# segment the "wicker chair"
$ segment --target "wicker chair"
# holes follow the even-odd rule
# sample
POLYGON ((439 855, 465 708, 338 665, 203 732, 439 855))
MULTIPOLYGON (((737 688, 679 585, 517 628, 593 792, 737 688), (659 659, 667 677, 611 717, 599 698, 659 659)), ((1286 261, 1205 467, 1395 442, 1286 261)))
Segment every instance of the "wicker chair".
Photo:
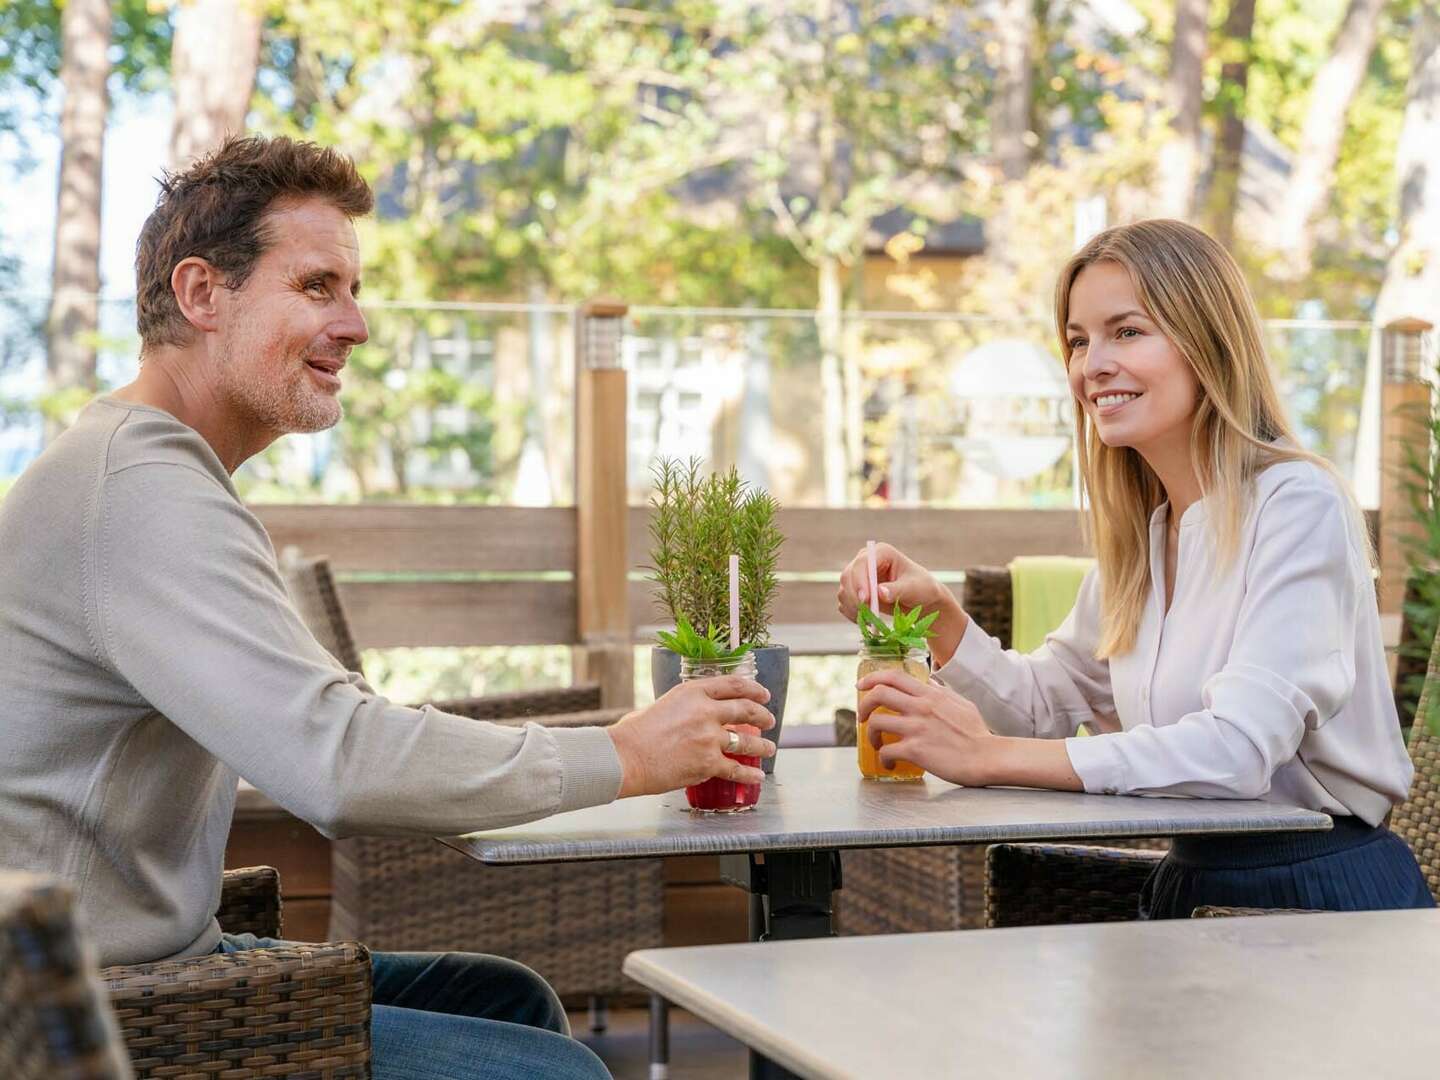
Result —
MULTIPOLYGON (((1137 917, 1139 890, 1161 854, 1034 844, 1005 844, 991 848, 986 875, 986 925, 1005 926, 1104 921, 1137 917)), ((1432 646, 1425 679, 1408 745, 1416 769, 1408 800, 1394 810, 1390 828, 1412 848, 1432 893, 1440 902, 1440 738, 1425 721, 1428 711, 1440 705, 1432 700, 1440 693, 1440 639, 1438 635, 1432 646)), ((1216 907, 1196 908, 1195 917, 1274 913, 1280 910, 1216 907)))
MULTIPOLYGON (((986 892, 986 847, 982 845, 854 850, 844 854, 844 889, 837 899, 840 930, 846 934, 898 933, 980 928, 987 925, 986 892)), ((965 570, 963 605, 968 615, 1008 649, 1011 640, 1013 622, 1011 576, 1007 568, 978 567, 965 570)), ((849 709, 836 711, 836 744, 855 746, 855 713, 849 709)), ((1141 849, 1127 854, 1163 857, 1164 840, 1111 841, 1116 845, 1141 849)), ((1087 844, 1076 848, 1094 850, 1087 844)))
MULTIPOLYGON (((371 966, 368 950, 354 943, 297 945, 101 969, 97 977, 91 956, 76 934, 68 888, 31 874, 0 872, 0 1075, 7 1080, 113 1080, 130 1077, 176 1080, 213 1076, 242 1080, 303 1075, 318 1080, 363 1080, 370 1075, 371 966)), ((280 931, 279 877, 271 867, 226 871, 218 917, 225 930, 277 937, 280 931)))
MULTIPOLYGON (((319 1080, 364 1080, 370 1073, 371 965, 367 947, 351 942, 283 946, 153 963, 107 967, 100 971, 137 1077, 171 1080, 216 1076, 241 1080, 301 1075, 319 1080)), ((279 877, 272 867, 254 867, 225 871, 218 920, 225 931, 277 938, 281 934, 279 877)))
POLYGON ((0 871, 0 1075, 9 1080, 125 1080, 133 1076, 112 1010, 97 979, 91 952, 76 931, 71 890, 51 879, 15 871, 0 871))
MULTIPOLYGON (((603 1030, 605 998, 640 989, 620 975, 628 952, 661 945, 663 884, 659 859, 489 868, 428 838, 352 837, 332 844, 332 907, 330 937, 365 941, 372 949, 390 951, 484 951, 517 960, 542 974, 563 999, 588 999, 592 1007, 592 1027, 603 1030)), ((608 725, 625 711, 600 709, 599 688, 591 684, 432 703, 446 712, 502 723, 536 722, 550 726, 608 725)), ((347 670, 360 672, 360 658, 327 560, 288 555, 281 564, 294 602, 314 635, 347 670)))

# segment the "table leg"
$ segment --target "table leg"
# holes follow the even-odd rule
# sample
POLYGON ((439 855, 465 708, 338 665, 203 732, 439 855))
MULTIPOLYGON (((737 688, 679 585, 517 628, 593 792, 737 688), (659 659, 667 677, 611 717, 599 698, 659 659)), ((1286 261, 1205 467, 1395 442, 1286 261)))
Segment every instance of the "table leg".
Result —
POLYGON ((669 1059, 669 1020, 668 1016, 669 1002, 659 995, 652 993, 650 999, 650 1051, 649 1080, 667 1080, 669 1059))
POLYGON ((722 855, 720 861, 721 879, 750 893, 749 931, 751 941, 782 940, 834 936, 832 893, 841 887, 841 868, 839 852, 834 850, 815 850, 722 855))
MULTIPOLYGON (((721 879, 750 893, 749 934, 751 941, 789 940, 833 936, 833 892, 842 886, 840 854, 835 850, 754 853, 720 856, 721 879)), ((795 1073, 751 1050, 749 1075, 752 1080, 793 1080, 795 1073)))

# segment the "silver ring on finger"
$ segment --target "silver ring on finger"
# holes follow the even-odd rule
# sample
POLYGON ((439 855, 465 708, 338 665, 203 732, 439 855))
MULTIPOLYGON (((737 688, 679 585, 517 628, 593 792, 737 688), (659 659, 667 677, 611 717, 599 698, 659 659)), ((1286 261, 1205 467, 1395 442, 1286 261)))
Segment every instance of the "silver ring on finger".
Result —
POLYGON ((741 740, 739 734, 733 730, 727 730, 727 744, 724 752, 730 754, 735 754, 739 751, 741 740))

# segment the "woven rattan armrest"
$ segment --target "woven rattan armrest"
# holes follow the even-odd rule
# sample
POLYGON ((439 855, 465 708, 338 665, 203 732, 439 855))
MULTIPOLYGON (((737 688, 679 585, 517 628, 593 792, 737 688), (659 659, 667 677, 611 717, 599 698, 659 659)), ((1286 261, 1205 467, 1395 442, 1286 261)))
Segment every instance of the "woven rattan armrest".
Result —
POLYGON ((259 937, 279 938, 281 930, 281 896, 277 869, 266 866, 227 869, 223 874, 220 906, 216 916, 223 931, 230 933, 251 933, 259 937))
POLYGON ((1306 914, 1321 913, 1316 909, 1280 908, 1262 908, 1208 905, 1204 905, 1193 909, 1192 918, 1236 917, 1284 914, 1306 914))
POLYGON ((369 951, 361 944, 349 943, 299 944, 145 964, 109 967, 100 971, 138 1078, 190 1075, 369 1077, 371 972, 369 951))
POLYGON ((600 710, 602 703, 600 687, 596 684, 585 683, 567 687, 520 691, 466 698, 430 702, 435 709, 480 720, 530 719, 544 716, 600 710))
POLYGON ((483 715, 475 715, 468 711, 466 700, 435 703, 435 707, 449 713, 474 719, 485 720, 498 724, 518 726, 528 723, 535 723, 550 727, 570 727, 607 726, 617 721, 630 711, 624 708, 602 709, 546 714, 494 717, 483 715))
POLYGON ((997 927, 1116 921, 1137 919, 1140 889, 1153 869, 1165 857, 1162 851, 1071 845, 1024 844, 1000 844, 989 847, 986 870, 986 926, 997 927))

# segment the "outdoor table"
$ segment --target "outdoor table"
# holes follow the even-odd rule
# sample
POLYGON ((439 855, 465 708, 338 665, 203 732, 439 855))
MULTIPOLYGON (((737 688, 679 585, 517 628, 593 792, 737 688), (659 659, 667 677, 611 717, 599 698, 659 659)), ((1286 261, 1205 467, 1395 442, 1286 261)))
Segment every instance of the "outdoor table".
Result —
POLYGON ((1440 1027, 1413 1013, 1429 1003, 1440 964, 1440 912, 1432 910, 1264 916, 1036 927, 786 942, 643 950, 629 955, 624 973, 797 1074, 809 1078, 971 1077, 1208 1080, 1219 1077, 1321 1080, 1333 1077, 1431 1078, 1440 1073, 1440 1027))
POLYGON ((631 799, 560 814, 532 823, 445 839, 445 843, 484 863, 495 865, 720 854, 724 878, 753 893, 751 940, 825 936, 831 932, 831 892, 840 885, 838 852, 844 849, 1006 842, 1322 830, 1332 827, 1328 815, 1260 801, 1124 797, 1012 788, 965 789, 930 776, 915 782, 869 782, 858 775, 853 747, 783 751, 755 809, 737 814, 702 814, 690 811, 683 791, 631 799))
MULTIPOLYGON (((702 814, 690 811, 683 791, 630 799, 556 815, 537 822, 445 839, 445 843, 482 862, 497 865, 709 854, 719 854, 723 879, 750 892, 750 935, 752 942, 832 936, 832 892, 841 886, 842 849, 1068 839, 1102 840, 1112 838, 1323 830, 1332 827, 1328 815, 1260 801, 1124 797, 1012 788, 968 789, 931 777, 912 782, 872 782, 859 776, 853 748, 787 750, 778 756, 775 773, 765 781, 757 808, 737 814, 702 814)), ((767 1066, 756 1062, 751 1074, 766 1074, 767 1066)))

